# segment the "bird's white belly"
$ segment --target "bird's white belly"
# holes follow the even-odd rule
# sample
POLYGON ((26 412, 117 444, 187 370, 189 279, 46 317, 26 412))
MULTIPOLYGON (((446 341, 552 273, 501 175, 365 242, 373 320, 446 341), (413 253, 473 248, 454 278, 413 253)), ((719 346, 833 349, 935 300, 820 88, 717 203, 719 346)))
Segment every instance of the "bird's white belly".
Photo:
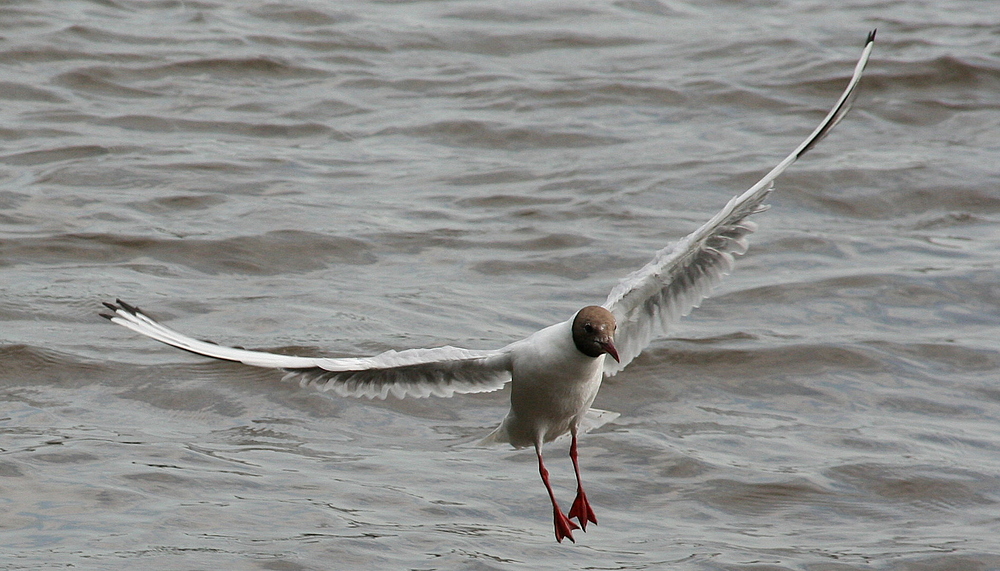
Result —
POLYGON ((547 349, 543 351, 527 351, 520 353, 514 363, 511 390, 511 409, 500 430, 505 432, 510 443, 516 447, 532 446, 537 442, 547 442, 559 437, 575 427, 594 401, 602 381, 604 355, 594 358, 581 354, 572 344, 565 332, 553 331, 556 342, 537 344, 547 349))

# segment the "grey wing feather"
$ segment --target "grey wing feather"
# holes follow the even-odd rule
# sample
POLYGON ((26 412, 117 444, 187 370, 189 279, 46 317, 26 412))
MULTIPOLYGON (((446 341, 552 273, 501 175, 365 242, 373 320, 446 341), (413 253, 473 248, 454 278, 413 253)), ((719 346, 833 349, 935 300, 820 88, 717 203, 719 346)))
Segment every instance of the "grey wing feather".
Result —
POLYGON ((114 313, 102 315, 115 323, 171 346, 203 356, 260 367, 281 369, 288 372, 285 378, 297 377, 303 385, 314 386, 321 390, 332 390, 340 395, 384 399, 390 394, 399 398, 405 397, 450 396, 457 393, 487 392, 500 389, 510 378, 510 356, 504 351, 479 351, 450 347, 387 352, 371 357, 349 358, 321 358, 292 356, 227 347, 189 337, 161 324, 134 306, 117 299, 117 304, 104 304, 114 313))
POLYGON ((704 225, 678 242, 659 251, 648 264, 627 276, 613 288, 604 304, 615 316, 618 325, 615 341, 621 362, 605 359, 605 373, 613 375, 622 369, 644 349, 653 338, 666 333, 673 323, 696 307, 733 267, 735 256, 743 254, 748 246, 747 237, 757 226, 746 218, 767 208, 762 204, 773 189, 774 180, 796 160, 815 146, 846 115, 857 94, 857 87, 872 50, 875 34, 874 30, 869 35, 852 77, 843 93, 821 123, 797 148, 751 188, 733 199, 704 225))
POLYGON ((511 380, 509 355, 501 351, 476 351, 446 346, 432 349, 413 349, 399 352, 389 351, 371 358, 355 359, 318 359, 316 366, 305 368, 285 368, 290 372, 285 378, 298 378, 302 386, 312 386, 323 391, 332 391, 339 395, 385 399, 390 393, 399 399, 406 396, 420 398, 431 396, 450 397, 455 394, 497 391, 511 380))

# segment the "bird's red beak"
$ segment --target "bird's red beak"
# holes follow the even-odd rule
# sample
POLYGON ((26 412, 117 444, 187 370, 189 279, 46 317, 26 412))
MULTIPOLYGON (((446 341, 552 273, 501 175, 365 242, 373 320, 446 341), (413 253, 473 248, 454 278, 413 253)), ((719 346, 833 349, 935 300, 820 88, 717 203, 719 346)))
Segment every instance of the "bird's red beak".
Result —
POLYGON ((619 355, 615 346, 612 341, 608 340, 610 341, 600 343, 601 348, 616 361, 620 363, 619 355))

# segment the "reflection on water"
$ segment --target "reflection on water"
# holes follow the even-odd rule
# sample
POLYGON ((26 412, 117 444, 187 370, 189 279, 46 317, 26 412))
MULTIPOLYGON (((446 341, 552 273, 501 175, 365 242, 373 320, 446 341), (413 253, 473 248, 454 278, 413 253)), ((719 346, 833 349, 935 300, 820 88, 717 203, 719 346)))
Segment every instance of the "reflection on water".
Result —
MULTIPOLYGON (((701 5, 655 2, 485 5, 458 3, 267 4, 36 2, 3 6, 0 153, 0 411, 1 567, 185 568, 654 569, 988 569, 1000 567, 996 510, 1000 480, 998 316, 997 68, 992 6, 966 1, 944 8, 903 2, 820 5, 701 5), (880 38, 856 108, 832 136, 782 178, 749 252, 714 297, 603 387, 596 405, 623 415, 580 443, 584 478, 601 523, 569 545, 552 541, 549 507, 530 452, 474 446, 506 412, 506 392, 453 398, 375 402, 340 399, 279 382, 280 375, 182 355, 98 319, 99 302, 121 295, 185 332, 224 343, 307 354, 352 355, 446 343, 477 348, 497 347, 604 299, 609 288, 661 246, 693 229, 798 143, 843 88, 868 29, 878 26, 880 38)), ((563 442, 548 454, 556 492, 568 503, 574 480, 563 442)))

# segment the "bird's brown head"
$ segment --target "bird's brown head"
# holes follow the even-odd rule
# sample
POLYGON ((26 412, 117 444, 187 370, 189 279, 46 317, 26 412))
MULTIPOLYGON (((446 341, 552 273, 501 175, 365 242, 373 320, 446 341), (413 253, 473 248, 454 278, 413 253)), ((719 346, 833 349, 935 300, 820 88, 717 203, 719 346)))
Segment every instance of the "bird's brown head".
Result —
POLYGON ((616 321, 611 312, 601 306, 589 306, 580 310, 573 321, 572 330, 573 341, 578 350, 585 355, 595 358, 607 353, 616 361, 620 361, 618 353, 613 341, 616 328, 616 321))

